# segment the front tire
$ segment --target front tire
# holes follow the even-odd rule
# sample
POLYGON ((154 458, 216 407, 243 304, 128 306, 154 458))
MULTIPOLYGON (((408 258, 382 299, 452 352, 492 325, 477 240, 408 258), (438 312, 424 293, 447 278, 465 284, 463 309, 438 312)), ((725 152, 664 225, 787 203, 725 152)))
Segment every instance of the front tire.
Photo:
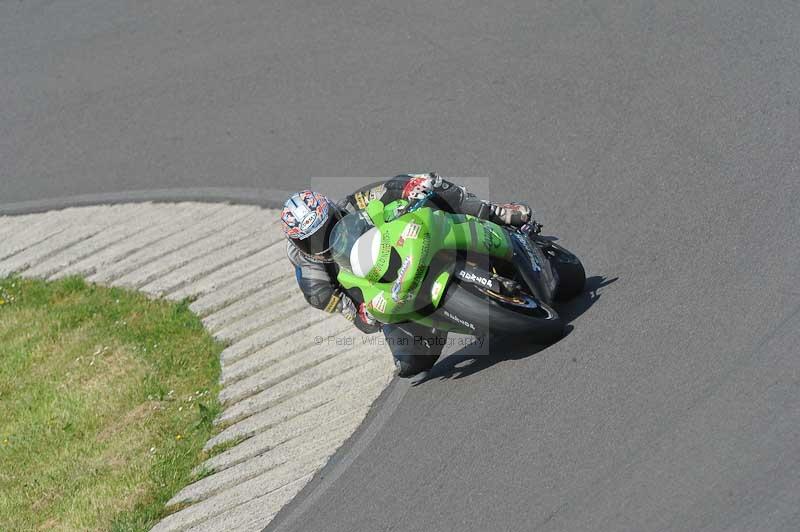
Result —
POLYGON ((448 288, 442 304, 437 313, 470 329, 473 334, 489 333, 509 337, 529 337, 538 343, 552 343, 564 336, 564 323, 555 311, 526 294, 513 298, 506 297, 468 283, 456 283, 451 284, 448 288))
POLYGON ((548 257, 551 265, 558 275, 559 280, 557 290, 555 294, 555 300, 560 301, 566 301, 571 299, 583 292, 586 280, 584 268, 579 258, 561 246, 552 242, 548 242, 543 248, 548 257))

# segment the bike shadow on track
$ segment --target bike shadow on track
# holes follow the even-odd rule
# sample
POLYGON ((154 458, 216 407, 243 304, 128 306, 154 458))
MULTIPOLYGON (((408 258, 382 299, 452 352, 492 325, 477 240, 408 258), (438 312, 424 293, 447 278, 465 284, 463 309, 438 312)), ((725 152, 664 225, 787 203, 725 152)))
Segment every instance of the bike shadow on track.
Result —
MULTIPOLYGON (((512 343, 507 340, 497 339, 491 339, 492 353, 488 355, 484 349, 476 344, 469 345, 439 360, 426 374, 419 377, 413 381, 412 386, 419 386, 430 380, 459 379, 467 377, 505 360, 515 360, 532 356, 554 344, 547 345, 516 342, 512 343)), ((617 281, 619 277, 607 278, 599 275, 587 278, 584 290, 580 295, 569 301, 554 306, 567 324, 565 333, 565 337, 571 333, 573 327, 570 323, 579 317, 598 301, 601 295, 599 290, 617 281)))

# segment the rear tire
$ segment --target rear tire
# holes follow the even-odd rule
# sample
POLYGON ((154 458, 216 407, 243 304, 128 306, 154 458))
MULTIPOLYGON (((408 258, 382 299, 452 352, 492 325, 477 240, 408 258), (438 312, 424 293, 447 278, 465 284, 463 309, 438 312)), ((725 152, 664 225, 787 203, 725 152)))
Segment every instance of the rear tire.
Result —
POLYGON ((511 337, 529 337, 538 343, 551 343, 564 336, 564 322, 553 309, 534 300, 529 296, 525 295, 525 301, 517 303, 471 284, 455 282, 448 287, 442 305, 436 312, 452 320, 445 312, 455 316, 457 322, 473 325, 472 334, 491 333, 495 335, 511 337))

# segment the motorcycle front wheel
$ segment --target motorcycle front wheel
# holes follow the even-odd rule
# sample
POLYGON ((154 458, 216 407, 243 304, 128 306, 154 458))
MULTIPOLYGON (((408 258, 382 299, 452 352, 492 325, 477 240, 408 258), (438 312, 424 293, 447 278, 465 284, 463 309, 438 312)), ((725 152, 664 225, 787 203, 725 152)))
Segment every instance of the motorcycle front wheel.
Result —
POLYGON ((559 281, 555 296, 556 301, 566 301, 572 299, 582 293, 584 289, 586 280, 584 267, 578 257, 565 248, 553 242, 547 242, 541 247, 548 258, 551 265, 558 275, 559 281))
POLYGON ((443 302, 438 311, 451 320, 465 325, 478 335, 487 333, 519 338, 526 337, 537 343, 551 343, 561 338, 564 333, 564 322, 552 308, 539 302, 530 295, 523 293, 511 297, 502 295, 472 284, 455 282, 448 287, 443 302))

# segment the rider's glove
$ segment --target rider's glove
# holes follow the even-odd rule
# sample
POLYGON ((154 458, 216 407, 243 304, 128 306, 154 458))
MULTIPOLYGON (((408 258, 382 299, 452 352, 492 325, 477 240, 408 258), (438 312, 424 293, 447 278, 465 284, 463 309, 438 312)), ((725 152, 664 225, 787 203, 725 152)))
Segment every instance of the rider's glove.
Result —
POLYGON ((485 202, 479 214, 480 218, 487 219, 496 223, 517 227, 521 227, 531 220, 533 215, 533 211, 528 205, 521 203, 496 204, 485 202))
POLYGON ((368 312, 364 303, 356 305, 354 301, 345 295, 342 295, 341 302, 341 312, 346 319, 353 322, 356 327, 361 331, 369 334, 381 331, 381 324, 368 312))
POLYGON ((382 328, 382 324, 375 319, 368 311, 364 303, 360 303, 357 308, 357 311, 354 323, 360 331, 369 334, 379 332, 382 328))
POLYGON ((370 314, 364 302, 358 305, 358 316, 361 321, 365 324, 371 326, 375 325, 376 321, 375 317, 370 314))

